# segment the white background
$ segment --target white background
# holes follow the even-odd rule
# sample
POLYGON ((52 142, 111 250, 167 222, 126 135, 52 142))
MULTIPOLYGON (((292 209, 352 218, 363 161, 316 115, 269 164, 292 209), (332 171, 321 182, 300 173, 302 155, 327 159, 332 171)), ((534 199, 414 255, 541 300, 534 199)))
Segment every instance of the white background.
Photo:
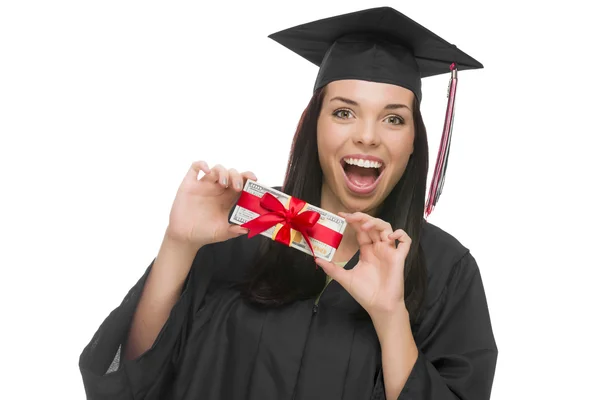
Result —
MULTIPOLYGON (((459 73, 458 100, 448 175, 441 201, 430 219, 470 248, 481 268, 500 354, 492 399, 528 399, 597 398, 599 345, 597 281, 600 265, 596 250, 600 245, 598 201, 599 101, 598 15, 582 2, 393 1, 388 3, 366 1, 228 2, 221 3, 134 1, 4 1, 0 6, 0 262, 2 398, 10 399, 84 399, 84 394, 77 357, 108 313, 115 308, 157 253, 174 195, 191 162, 198 159, 254 171, 262 183, 281 185, 292 135, 311 94, 318 68, 266 37, 270 33, 316 19, 382 5, 391 5, 484 63, 486 69, 459 73)), ((423 113, 429 133, 431 164, 435 162, 443 121, 448 75, 424 81, 423 113)))

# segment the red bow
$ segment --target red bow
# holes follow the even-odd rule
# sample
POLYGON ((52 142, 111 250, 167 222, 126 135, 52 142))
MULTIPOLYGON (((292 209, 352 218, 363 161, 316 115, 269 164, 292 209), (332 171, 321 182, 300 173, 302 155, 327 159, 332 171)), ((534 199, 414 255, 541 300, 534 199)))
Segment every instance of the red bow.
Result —
MULTIPOLYGON (((256 218, 241 225, 243 227, 249 229, 248 237, 250 238, 280 223, 283 225, 278 232, 274 240, 290 246, 291 242, 291 228, 301 233, 314 256, 315 256, 309 237, 309 231, 317 222, 320 218, 320 213, 313 211, 300 212, 306 204, 306 202, 290 196, 289 206, 289 210, 274 196, 267 191, 260 200, 260 206, 269 212, 260 215, 256 218)), ((246 193, 242 191, 242 196, 246 193)))

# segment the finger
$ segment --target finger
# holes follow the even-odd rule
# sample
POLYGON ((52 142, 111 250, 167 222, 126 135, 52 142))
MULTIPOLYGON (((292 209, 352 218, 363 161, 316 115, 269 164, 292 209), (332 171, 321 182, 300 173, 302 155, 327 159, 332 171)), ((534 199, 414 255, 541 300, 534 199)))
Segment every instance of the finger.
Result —
POLYGON ((208 170, 210 171, 204 175, 200 180, 204 182, 217 183, 219 179, 219 170, 214 168, 208 170))
POLYGON ((360 231, 365 232, 371 242, 375 242, 380 241, 376 233, 371 231, 375 218, 367 214, 360 212, 356 212, 351 214, 347 214, 345 218, 356 230, 360 231))
POLYGON ((378 241, 382 241, 386 242, 389 241, 388 236, 390 234, 393 232, 391 225, 387 222, 378 218, 372 218, 360 226, 365 231, 369 230, 370 236, 374 242, 378 241))
POLYGON ((208 164, 204 161, 194 161, 190 167, 187 174, 186 179, 190 178, 196 180, 196 181, 203 178, 207 175, 210 174, 210 168, 208 168, 208 164), (200 176, 200 172, 202 172, 202 177, 198 177, 200 176))
POLYGON ((344 218, 349 219, 353 221, 365 221, 375 218, 365 213, 359 212, 349 213, 345 213, 341 212, 340 214, 344 214, 344 218))
POLYGON ((234 189, 234 190, 238 192, 242 190, 243 184, 242 177, 238 171, 232 168, 228 170, 228 172, 230 183, 234 189))
POLYGON ((215 171, 218 175, 218 182, 222 187, 227 188, 229 185, 229 176, 228 172, 222 165, 218 164, 214 166, 212 170, 215 171))
POLYGON ((375 218, 370 222, 377 231, 378 240, 383 241, 381 242, 386 242, 390 241, 387 237, 394 231, 391 224, 379 218, 375 218))
POLYGON ((354 230, 359 247, 360 246, 373 243, 370 237, 368 232, 362 229, 361 230, 361 225, 366 221, 356 218, 358 217, 349 218, 351 214, 348 214, 345 218, 349 226, 354 230))
POLYGON ((411 239, 405 231, 401 229, 397 229, 397 230, 389 234, 389 238, 391 239, 398 240, 402 242, 409 242, 409 244, 412 240, 411 239))
POLYGON ((254 181, 257 181, 257 177, 256 176, 253 172, 249 171, 246 171, 241 174, 244 180, 244 184, 247 179, 250 179, 254 181))
POLYGON ((383 230, 387 223, 382 220, 361 212, 357 212, 346 215, 346 220, 353 226, 359 225, 357 229, 363 232, 368 236, 370 243, 375 243, 381 241, 381 236, 380 231, 383 230))
POLYGON ((190 171, 193 172, 195 177, 197 177, 200 172, 201 171, 205 173, 206 174, 210 174, 210 168, 208 168, 208 164, 203 160, 193 161, 191 168, 190 166, 190 171))
POLYGON ((338 266, 331 262, 318 258, 315 261, 323 270, 326 274, 339 283, 343 287, 346 289, 350 286, 350 271, 338 266))
POLYGON ((409 250, 412 243, 412 240, 404 230, 398 229, 388 236, 392 240, 398 240, 399 242, 397 249, 401 252, 407 255, 409 250))
POLYGON ((370 240, 374 243, 381 241, 380 237, 379 230, 374 219, 373 219, 361 224, 361 230, 365 232, 369 235, 370 240))

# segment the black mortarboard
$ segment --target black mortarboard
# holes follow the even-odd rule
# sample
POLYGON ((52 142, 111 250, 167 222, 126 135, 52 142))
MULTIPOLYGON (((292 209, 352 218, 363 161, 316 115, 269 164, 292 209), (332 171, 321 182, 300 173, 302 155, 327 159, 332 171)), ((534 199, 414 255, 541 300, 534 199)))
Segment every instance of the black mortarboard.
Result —
POLYGON ((456 88, 457 69, 465 70, 483 68, 483 65, 456 47, 391 7, 380 7, 331 17, 300 25, 268 35, 274 40, 320 67, 314 88, 315 91, 333 81, 345 79, 354 79, 393 84, 409 89, 414 93, 419 102, 421 101, 421 78, 446 73, 452 71, 452 76, 445 125, 433 179, 431 184, 426 213, 426 217, 430 214, 441 193, 447 164, 454 110, 454 92, 456 88))
POLYGON ((300 25, 268 35, 274 40, 320 67, 319 73, 315 84, 315 90, 333 81, 343 79, 356 79, 395 84, 413 91, 419 100, 421 99, 421 78, 450 72, 449 66, 454 63, 460 70, 483 68, 482 64, 443 39, 391 7, 380 7, 336 16, 300 25))

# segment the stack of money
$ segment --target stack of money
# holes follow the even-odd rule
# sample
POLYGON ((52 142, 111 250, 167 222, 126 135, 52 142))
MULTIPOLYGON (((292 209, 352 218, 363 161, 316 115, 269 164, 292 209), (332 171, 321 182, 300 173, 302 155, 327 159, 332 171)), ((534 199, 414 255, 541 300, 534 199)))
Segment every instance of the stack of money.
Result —
MULTIPOLYGON (((342 235, 345 229, 347 224, 345 220, 339 216, 317 207, 307 204, 303 211, 314 211, 320 214, 320 218, 317 223, 326 227, 342 235)), ((243 190, 261 199, 264 194, 268 192, 275 197, 286 207, 289 203, 290 196, 274 189, 251 180, 247 180, 243 190)), ((236 224, 241 225, 258 217, 260 214, 240 206, 236 204, 230 217, 230 222, 236 224)), ((310 241, 316 257, 331 261, 335 253, 336 248, 310 237, 310 241)), ((290 246, 305 253, 313 255, 303 236, 298 232, 292 229, 291 234, 292 240, 290 246)), ((262 235, 273 239, 277 229, 282 225, 279 224, 266 230, 261 233, 262 235)))

